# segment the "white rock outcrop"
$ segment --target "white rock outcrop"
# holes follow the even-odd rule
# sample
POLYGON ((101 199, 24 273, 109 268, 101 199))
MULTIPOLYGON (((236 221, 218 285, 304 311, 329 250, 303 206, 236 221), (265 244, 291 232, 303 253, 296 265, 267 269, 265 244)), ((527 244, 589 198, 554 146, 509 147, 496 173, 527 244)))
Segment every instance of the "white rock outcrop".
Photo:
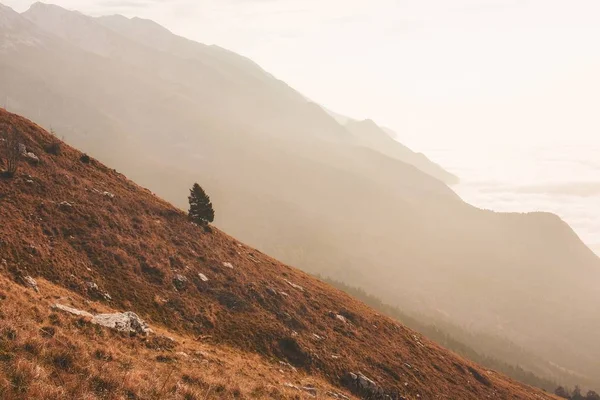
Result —
POLYGON ((120 332, 143 335, 147 335, 153 332, 145 322, 137 314, 130 312, 107 314, 100 314, 94 315, 88 312, 59 304, 54 304, 51 309, 62 311, 74 315, 91 319, 91 323, 106 327, 120 332))

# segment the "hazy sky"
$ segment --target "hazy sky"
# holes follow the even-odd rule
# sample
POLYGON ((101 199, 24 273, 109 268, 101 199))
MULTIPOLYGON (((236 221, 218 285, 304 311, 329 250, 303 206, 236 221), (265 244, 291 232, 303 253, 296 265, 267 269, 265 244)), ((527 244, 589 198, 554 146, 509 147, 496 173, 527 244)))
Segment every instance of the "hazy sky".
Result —
MULTIPOLYGON (((591 188, 600 188, 600 0, 54 0, 55 4, 92 15, 119 14, 153 19, 176 33, 207 44, 216 44, 250 57, 279 78, 331 110, 357 118, 370 118, 397 131, 402 142, 426 154, 463 178, 464 185, 455 189, 468 201, 481 207, 507 211, 551 210, 564 217, 600 255, 600 190, 590 193, 591 188), (549 194, 539 188, 549 184, 549 194)), ((31 0, 0 0, 20 12, 28 9, 31 0)))
MULTIPOLYGON (((177 33, 205 43, 221 45, 249 57, 308 96, 333 110, 359 118, 371 118, 400 132, 403 139, 416 147, 430 147, 431 141, 467 143, 471 141, 562 141, 566 138, 579 141, 600 141, 600 0, 203 0, 54 0, 56 4, 94 15, 116 13, 153 19, 177 33)), ((26 10, 32 2, 28 0, 0 0, 18 11, 26 10)))

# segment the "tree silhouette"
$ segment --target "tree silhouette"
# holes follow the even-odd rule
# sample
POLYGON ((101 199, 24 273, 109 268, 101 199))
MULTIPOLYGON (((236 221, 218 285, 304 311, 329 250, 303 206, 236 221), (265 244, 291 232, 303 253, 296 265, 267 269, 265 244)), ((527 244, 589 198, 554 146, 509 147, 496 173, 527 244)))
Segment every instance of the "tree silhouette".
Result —
POLYGON ((214 221, 214 210, 209 197, 201 187, 196 182, 190 191, 190 195, 188 198, 190 206, 189 213, 188 215, 190 220, 198 225, 205 226, 214 221))

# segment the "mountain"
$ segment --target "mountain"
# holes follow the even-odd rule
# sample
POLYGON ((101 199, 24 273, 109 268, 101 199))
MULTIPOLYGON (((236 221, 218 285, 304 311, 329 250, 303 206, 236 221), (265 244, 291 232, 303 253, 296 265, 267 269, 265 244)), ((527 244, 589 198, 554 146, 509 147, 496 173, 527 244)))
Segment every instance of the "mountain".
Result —
POLYGON ((416 153, 392 138, 385 129, 380 127, 372 120, 359 121, 349 120, 344 126, 351 132, 360 144, 396 159, 409 163, 424 172, 448 184, 457 184, 459 181, 458 177, 446 171, 440 166, 432 162, 423 153, 416 153))
MULTIPOLYGON (((472 333, 499 337, 527 350, 535 356, 517 364, 537 374, 569 384, 598 385, 600 346, 595 333, 600 330, 599 302, 600 260, 584 245, 566 223, 548 213, 506 214, 472 208, 441 182, 408 163, 364 145, 326 111, 245 58, 213 46, 206 46, 180 38, 148 21, 119 18, 93 18, 40 3, 21 16, 8 12, 33 40, 13 46, 0 45, 0 99, 7 99, 7 107, 57 132, 79 148, 95 156, 182 208, 186 207, 186 192, 193 182, 200 182, 211 196, 217 212, 216 225, 246 243, 310 273, 319 274, 377 295, 382 301, 431 322, 456 325, 472 333)), ((517 361, 496 348, 485 347, 490 354, 516 365, 517 361)))
POLYGON ((370 120, 358 121, 353 119, 326 109, 327 113, 348 130, 353 136, 355 142, 365 147, 375 150, 392 158, 394 158, 412 165, 431 176, 436 178, 449 185, 458 184, 459 178, 445 170, 440 166, 431 161, 423 153, 416 153, 396 140, 397 134, 390 129, 378 126, 374 121, 370 120))
POLYGON ((175 399, 238 398, 325 398, 421 399, 447 398, 552 399, 550 394, 512 382, 500 374, 470 363, 339 291, 244 244, 214 228, 206 230, 190 222, 180 210, 106 166, 63 143, 33 123, 0 110, 0 133, 17 128, 27 152, 36 155, 22 161, 15 178, 0 178, 1 226, 0 299, 0 396, 4 399, 45 398, 171 398, 175 399), (126 318, 137 323, 129 325, 110 324, 113 318, 126 318), (133 332, 123 335, 102 326, 133 332))

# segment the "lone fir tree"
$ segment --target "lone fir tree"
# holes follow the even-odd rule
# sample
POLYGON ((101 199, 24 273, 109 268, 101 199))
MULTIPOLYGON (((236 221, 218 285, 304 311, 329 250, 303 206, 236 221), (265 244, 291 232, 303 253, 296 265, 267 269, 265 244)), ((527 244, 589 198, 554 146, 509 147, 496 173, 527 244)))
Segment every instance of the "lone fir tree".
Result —
POLYGON ((195 183, 190 191, 189 201, 190 207, 188 216, 191 221, 201 226, 205 226, 214 221, 214 210, 209 197, 201 187, 199 184, 195 183))

